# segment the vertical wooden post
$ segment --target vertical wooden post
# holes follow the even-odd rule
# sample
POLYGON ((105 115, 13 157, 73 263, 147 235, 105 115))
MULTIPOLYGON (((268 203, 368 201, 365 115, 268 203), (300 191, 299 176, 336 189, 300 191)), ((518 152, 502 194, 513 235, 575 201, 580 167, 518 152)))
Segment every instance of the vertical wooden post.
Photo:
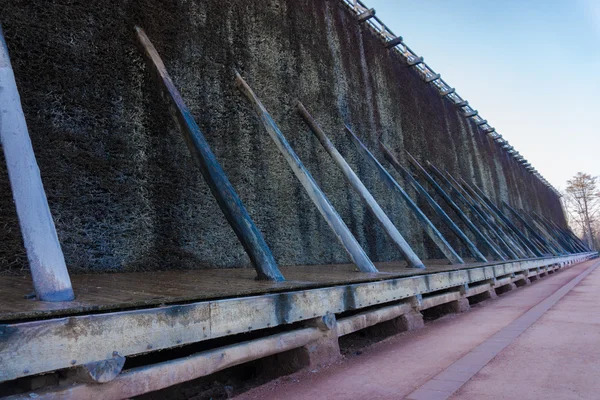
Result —
POLYGON ((463 260, 450 245, 439 231, 431 222, 414 202, 406 192, 387 171, 379 162, 375 157, 352 131, 347 125, 345 130, 352 140, 358 150, 364 157, 377 171, 378 175, 385 185, 402 198, 407 207, 412 211, 424 230, 441 251, 452 264, 464 264, 463 260))
POLYGON ((202 174, 223 213, 243 246, 257 272, 259 279, 278 281, 283 281, 284 279, 268 246, 259 230, 255 225, 219 163, 172 81, 158 53, 142 28, 136 27, 137 37, 143 51, 144 57, 150 70, 158 83, 162 94, 169 104, 169 109, 180 129, 191 153, 199 165, 202 174))
POLYGON ((266 109, 249 86, 240 75, 236 71, 236 86, 249 101, 264 127, 290 166, 296 176, 317 208, 331 228, 353 261, 362 272, 378 272, 376 268, 327 198, 290 145, 266 109))
POLYGON ((386 159, 404 178, 408 182, 412 185, 415 190, 422 195, 431 207, 436 213, 466 246, 477 261, 482 262, 488 262, 485 257, 464 233, 437 203, 413 176, 407 169, 403 167, 395 156, 391 152, 391 150, 380 141, 380 146, 386 159))
POLYGON ((22 235, 32 275, 34 287, 39 301, 73 301, 74 297, 70 279, 49 207, 24 116, 5 40, 0 26, 0 136, 22 235))
POLYGON ((403 255, 409 266, 415 268, 425 268, 422 262, 415 253, 385 213, 359 178, 313 118, 300 102, 297 106, 300 114, 328 153, 339 167, 346 178, 358 194, 365 205, 380 223, 385 231, 403 255))

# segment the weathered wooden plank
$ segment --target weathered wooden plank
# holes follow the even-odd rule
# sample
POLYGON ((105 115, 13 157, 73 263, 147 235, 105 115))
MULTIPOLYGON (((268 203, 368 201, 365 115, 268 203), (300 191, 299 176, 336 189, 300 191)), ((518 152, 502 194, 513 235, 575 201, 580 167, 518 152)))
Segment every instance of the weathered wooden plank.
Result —
POLYGON ((413 307, 409 302, 403 303, 367 311, 341 319, 337 321, 336 331, 339 337, 347 335, 357 331, 377 324, 383 322, 391 320, 413 311, 413 307))
POLYGON ((301 103, 298 103, 297 107, 300 114, 324 148, 341 170, 345 177, 368 209, 381 225, 386 233, 402 254, 404 258, 408 263, 410 267, 417 268, 425 268, 422 262, 394 225, 356 174, 326 135, 318 124, 301 103))
POLYGON ((119 399, 157 390, 204 376, 239 364, 300 347, 327 337, 333 328, 338 337, 411 312, 413 308, 424 309, 488 291, 496 287, 509 284, 517 280, 525 279, 530 273, 529 268, 542 262, 544 275, 560 268, 560 264, 571 263, 597 256, 597 252, 543 260, 530 260, 511 263, 513 268, 526 267, 520 273, 507 275, 471 286, 467 284, 457 285, 455 291, 441 294, 410 299, 403 302, 366 311, 337 321, 333 315, 328 314, 319 322, 309 327, 239 343, 203 352, 190 356, 147 366, 130 369, 101 385, 85 383, 58 386, 8 397, 9 400, 22 400, 34 397, 48 399, 119 399))
POLYGON ((597 253, 585 253, 573 255, 520 261, 388 280, 239 298, 199 302, 185 305, 166 306, 149 309, 90 315, 0 325, 0 382, 17 378, 109 359, 118 354, 125 357, 202 341, 311 319, 322 315, 339 313, 397 301, 453 287, 459 287, 545 266, 576 261, 597 255, 597 253))
MULTIPOLYGON (((85 313, 115 311, 126 309, 211 300, 316 288, 320 287, 374 281, 418 275, 425 273, 422 269, 406 268, 405 261, 394 261, 377 264, 378 268, 386 273, 374 274, 357 272, 354 264, 339 264, 280 267, 289 280, 282 282, 256 281, 254 268, 155 271, 151 274, 140 272, 101 274, 79 274, 73 276, 73 288, 78 293, 77 300, 69 302, 45 302, 28 300, 25 295, 33 291, 31 279, 27 276, 0 276, 0 321, 9 321, 42 318, 53 318, 85 313)), ((427 263, 432 273, 456 269, 456 266, 446 264, 440 265, 433 261, 427 263)), ((471 263, 471 267, 479 266, 471 263)))
POLYGON ((186 357, 147 366, 135 368, 128 370, 109 382, 102 384, 83 384, 67 385, 56 389, 44 390, 10 397, 6 400, 31 399, 32 393, 37 397, 50 400, 54 399, 91 400, 121 400, 168 387, 195 379, 247 362, 304 346, 320 339, 324 334, 319 328, 310 327, 231 345, 199 353, 186 357))
POLYGON ((506 259, 502 253, 494 246, 489 238, 475 226, 475 225, 462 210, 452 199, 446 192, 414 157, 407 151, 408 159, 409 161, 415 168, 444 200, 457 214, 465 224, 470 229, 477 239, 481 241, 491 252, 496 257, 501 260, 505 261, 506 259))
POLYGON ((465 264, 462 259, 446 240, 436 227, 430 221, 406 192, 387 171, 347 125, 346 132, 353 142, 361 155, 374 167, 383 183, 401 198, 407 206, 414 214, 417 220, 427 234, 434 242, 451 263, 456 264, 465 264))
POLYGON ((309 196, 353 261, 362 272, 377 272, 377 270, 360 245, 325 195, 290 145, 266 109, 249 86, 236 71, 236 86, 248 100, 259 118, 265 129, 273 140, 309 196))
POLYGON ((4 154, 14 201, 35 289, 38 299, 45 301, 67 301, 75 299, 71 282, 48 203, 23 112, 19 95, 6 44, 1 27, 0 28, 0 140, 4 154))
POLYGON ((430 274, 425 277, 427 288, 427 292, 433 292, 469 283, 469 275, 467 270, 458 270, 454 271, 451 271, 447 273, 437 274, 430 274))
POLYGON ((466 246, 475 258, 477 260, 483 262, 487 262, 487 260, 484 256, 464 233, 437 203, 413 176, 407 169, 403 167, 388 147, 380 141, 379 143, 385 158, 411 185, 419 194, 421 194, 434 211, 446 224, 466 246))
POLYGON ((483 284, 474 286, 468 288, 465 294, 467 298, 468 297, 475 296, 475 295, 483 293, 493 289, 492 285, 488 283, 483 284))
POLYGON ((93 362, 112 358, 115 351, 124 356, 144 353, 154 349, 170 348, 183 344, 192 343, 208 338, 210 334, 210 305, 206 303, 116 313, 54 319, 50 325, 47 321, 38 321, 12 325, 0 325, 0 381, 93 362))
POLYGON ((445 293, 428 297, 424 297, 422 300, 422 304, 419 308, 420 310, 424 310, 454 301, 458 300, 463 297, 459 291, 454 291, 456 292, 445 293))
POLYGON ((136 27, 137 37, 141 47, 148 66, 159 86, 162 95, 169 104, 169 109, 174 119, 181 131, 192 155, 198 164, 202 175, 207 183, 221 210, 244 248, 257 272, 259 279, 280 281, 284 279, 271 252, 262 235, 251 218, 215 156, 197 124, 172 81, 157 51, 141 27, 136 27))

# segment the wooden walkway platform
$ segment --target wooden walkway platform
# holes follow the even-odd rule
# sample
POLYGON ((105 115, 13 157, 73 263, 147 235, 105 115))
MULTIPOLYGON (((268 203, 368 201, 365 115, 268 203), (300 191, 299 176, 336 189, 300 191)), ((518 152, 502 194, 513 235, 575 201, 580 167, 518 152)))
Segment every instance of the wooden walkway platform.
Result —
MULTIPOLYGON (((400 263, 380 263, 380 273, 360 273, 351 265, 310 266, 281 268, 288 281, 276 283, 256 281, 254 269, 181 271, 85 275, 74 276, 75 302, 49 303, 24 298, 32 289, 31 281, 23 277, 0 277, 0 348, 0 382, 70 368, 93 368, 116 364, 129 357, 245 333, 256 332, 284 325, 296 324, 299 329, 233 345, 231 351, 242 352, 235 357, 223 349, 216 349, 210 357, 203 356, 177 361, 189 372, 187 361, 201 360, 200 365, 185 381, 245 361, 303 346, 322 337, 324 329, 333 336, 344 335, 380 322, 447 303, 459 305, 470 297, 507 287, 549 274, 565 266, 595 257, 597 253, 588 252, 564 256, 458 266, 431 262, 426 269, 410 269, 400 263), (247 350, 256 344, 261 350, 247 350), (314 327, 311 322, 326 325, 314 327), (204 362, 214 363, 208 368, 204 362)), ((155 367, 143 367, 140 373, 157 372, 155 367)), ((116 387, 115 398, 121 398, 123 388, 116 387)), ((157 368, 171 368, 161 364, 157 368)), ((162 382, 163 387, 173 384, 162 382)))
POLYGON ((66 302, 44 302, 29 298, 33 293, 33 285, 30 276, 8 276, 0 277, 0 321, 10 321, 76 315, 85 313, 104 312, 180 303, 231 298, 295 290, 317 288, 354 283, 370 282, 447 271, 479 267, 499 263, 471 263, 464 265, 449 265, 447 260, 428 260, 426 269, 407 268, 406 262, 389 262, 376 264, 381 273, 365 273, 357 271, 353 264, 299 266, 280 268, 287 280, 283 282, 259 281, 255 279, 256 274, 253 268, 185 270, 125 273, 88 274, 72 275, 72 282, 76 297, 76 301, 66 302))

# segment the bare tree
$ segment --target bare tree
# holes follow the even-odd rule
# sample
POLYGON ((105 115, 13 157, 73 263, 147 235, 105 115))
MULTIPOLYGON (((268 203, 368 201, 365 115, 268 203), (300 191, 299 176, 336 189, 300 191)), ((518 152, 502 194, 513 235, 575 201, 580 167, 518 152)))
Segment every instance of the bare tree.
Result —
POLYGON ((597 237, 594 227, 596 227, 598 214, 600 210, 600 193, 597 186, 598 177, 594 177, 585 173, 579 172, 573 178, 567 181, 567 186, 564 197, 565 208, 568 214, 569 221, 574 229, 583 233, 583 238, 588 244, 590 248, 597 248, 597 237))

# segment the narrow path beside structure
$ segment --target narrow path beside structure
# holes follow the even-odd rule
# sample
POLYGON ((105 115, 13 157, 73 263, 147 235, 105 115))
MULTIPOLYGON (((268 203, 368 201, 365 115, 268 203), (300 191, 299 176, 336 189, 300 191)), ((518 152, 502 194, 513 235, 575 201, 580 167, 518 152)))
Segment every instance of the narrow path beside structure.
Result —
POLYGON ((504 399, 593 399, 600 398, 600 315, 596 309, 600 301, 600 268, 596 268, 571 290, 529 328, 463 386, 452 398, 469 400, 504 399))
MULTIPOLYGON (((424 329, 393 336, 349 357, 343 362, 320 371, 304 371, 292 376, 282 378, 238 396, 237 400, 252 399, 394 399, 410 398, 419 399, 446 399, 458 390, 455 398, 549 398, 547 391, 537 396, 535 386, 543 386, 548 378, 548 368, 554 368, 554 385, 569 385, 563 369, 556 364, 552 349, 562 354, 561 358, 574 358, 565 365, 573 365, 586 344, 591 355, 598 353, 591 344, 600 338, 597 326, 572 327, 568 329, 570 341, 555 334, 554 330, 564 328, 551 326, 552 317, 585 324, 585 320, 594 304, 584 296, 577 297, 576 293, 587 290, 589 296, 600 296, 592 291, 600 285, 600 272, 596 271, 586 278, 582 274, 591 272, 590 267, 600 264, 596 259, 574 266, 522 288, 476 306, 466 313, 449 315, 427 324, 424 329), (525 346, 537 345, 541 354, 532 355, 530 351, 514 349, 523 340, 525 346), (511 382, 510 387, 516 389, 515 382, 522 382, 521 390, 506 396, 506 380, 511 382), (456 362, 465 357, 469 371, 458 371, 456 362), (570 355, 569 341, 580 342, 570 355), (500 371, 511 376, 496 379, 495 374, 500 371), (531 338, 531 332, 538 332, 539 339, 531 338), (577 290, 561 300, 574 286, 577 290), (577 307, 573 314, 569 314, 568 309, 577 307), (514 361, 505 354, 517 355, 514 361), (497 369, 491 374, 485 371, 490 368, 497 369), (477 356, 483 351, 488 359, 477 356), (562 314, 555 316, 556 311, 563 309, 562 314), (457 372, 450 377, 447 370, 457 372), (526 329, 525 334, 514 341, 526 329), (543 314, 557 302, 556 306, 543 314), (463 372, 461 379, 455 378, 463 372)), ((584 359, 589 364, 587 368, 596 372, 600 369, 600 357, 595 357, 595 361, 589 357, 584 359)), ((583 366, 573 369, 573 375, 583 366)), ((591 315, 587 322, 595 320, 591 315)))

